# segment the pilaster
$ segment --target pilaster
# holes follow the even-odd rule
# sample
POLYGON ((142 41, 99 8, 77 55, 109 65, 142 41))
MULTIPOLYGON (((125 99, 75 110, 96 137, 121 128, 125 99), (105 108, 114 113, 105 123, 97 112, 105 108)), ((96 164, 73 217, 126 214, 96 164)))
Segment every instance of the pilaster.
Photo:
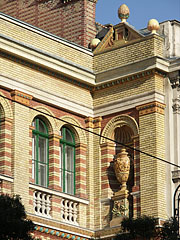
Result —
POLYGON ((60 186, 60 150, 60 138, 62 137, 56 134, 52 134, 50 135, 49 136, 49 188, 51 188, 55 190, 62 190, 60 186))
POLYGON ((13 193, 16 194, 20 195, 22 198, 23 203, 25 206, 25 208, 28 212, 29 202, 29 128, 30 110, 28 107, 32 98, 32 96, 17 90, 15 90, 11 92, 13 103, 12 102, 13 115, 12 148, 12 162, 14 182, 13 183, 13 193))
MULTIPOLYGON (((141 211, 141 215, 147 215, 165 219, 166 217, 166 206, 165 191, 166 181, 165 177, 166 173, 166 167, 165 163, 155 158, 145 155, 147 154, 140 153, 140 181, 141 211)), ((165 105, 161 103, 157 102, 151 102, 137 107, 137 110, 139 110, 139 126, 140 146, 140 150, 149 154, 155 157, 165 159, 165 124, 164 113, 165 105)))

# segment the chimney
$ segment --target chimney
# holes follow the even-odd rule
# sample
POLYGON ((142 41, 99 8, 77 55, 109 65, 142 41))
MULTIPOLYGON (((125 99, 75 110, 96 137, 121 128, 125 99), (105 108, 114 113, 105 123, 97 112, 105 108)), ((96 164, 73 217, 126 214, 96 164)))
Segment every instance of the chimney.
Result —
POLYGON ((96 33, 95 20, 95 16, 96 4, 97 0, 17 0, 9 1, 5 0, 0 3, 0 11, 13 17, 33 25, 44 30, 61 37, 76 43, 85 47, 87 47, 91 39, 95 37, 96 33))

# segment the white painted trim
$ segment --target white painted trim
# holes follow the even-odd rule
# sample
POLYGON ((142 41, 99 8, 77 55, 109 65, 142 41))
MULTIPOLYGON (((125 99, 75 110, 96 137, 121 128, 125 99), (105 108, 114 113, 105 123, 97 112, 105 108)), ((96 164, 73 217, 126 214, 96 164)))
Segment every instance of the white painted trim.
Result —
POLYGON ((124 98, 119 100, 113 101, 107 104, 102 104, 94 108, 94 117, 107 115, 126 110, 133 108, 134 108, 139 105, 145 104, 153 101, 157 101, 161 103, 164 103, 164 94, 152 91, 150 92, 148 92, 136 95, 129 97, 124 98))
POLYGON ((50 189, 46 188, 36 185, 29 183, 29 187, 38 191, 42 191, 43 192, 54 195, 67 199, 78 202, 79 203, 80 203, 84 204, 89 205, 89 200, 84 199, 80 198, 70 195, 60 192, 50 189))
POLYGON ((65 45, 78 50, 87 54, 91 56, 93 56, 93 54, 90 49, 88 49, 79 45, 62 38, 59 37, 46 31, 36 27, 32 25, 17 19, 16 19, 1 12, 0 13, 0 19, 2 19, 6 21, 10 22, 14 24, 36 33, 40 35, 48 38, 61 43, 65 45))
POLYGON ((14 182, 14 179, 8 176, 2 175, 0 173, 0 180, 4 180, 10 182, 14 182))

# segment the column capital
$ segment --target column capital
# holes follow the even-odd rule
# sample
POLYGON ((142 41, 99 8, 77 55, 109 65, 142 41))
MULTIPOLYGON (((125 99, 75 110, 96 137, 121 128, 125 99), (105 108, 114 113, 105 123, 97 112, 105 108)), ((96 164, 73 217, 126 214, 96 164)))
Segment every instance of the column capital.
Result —
POLYGON ((28 106, 30 105, 30 101, 32 100, 33 96, 26 93, 22 92, 18 90, 14 90, 10 92, 12 93, 11 94, 12 100, 13 100, 20 103, 28 106))

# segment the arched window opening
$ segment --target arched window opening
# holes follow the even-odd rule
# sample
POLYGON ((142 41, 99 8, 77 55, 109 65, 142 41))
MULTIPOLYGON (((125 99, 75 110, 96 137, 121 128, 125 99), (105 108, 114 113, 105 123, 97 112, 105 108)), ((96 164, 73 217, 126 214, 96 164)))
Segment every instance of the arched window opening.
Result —
POLYGON ((63 192, 70 194, 75 194, 75 140, 74 135, 70 129, 66 127, 62 127, 60 133, 62 137, 60 141, 60 185, 62 188, 63 192))
POLYGON ((49 146, 48 139, 48 130, 46 124, 39 118, 35 118, 32 124, 34 127, 32 141, 32 179, 34 179, 35 183, 41 186, 47 187, 48 185, 48 165, 49 161, 48 150, 49 146))

